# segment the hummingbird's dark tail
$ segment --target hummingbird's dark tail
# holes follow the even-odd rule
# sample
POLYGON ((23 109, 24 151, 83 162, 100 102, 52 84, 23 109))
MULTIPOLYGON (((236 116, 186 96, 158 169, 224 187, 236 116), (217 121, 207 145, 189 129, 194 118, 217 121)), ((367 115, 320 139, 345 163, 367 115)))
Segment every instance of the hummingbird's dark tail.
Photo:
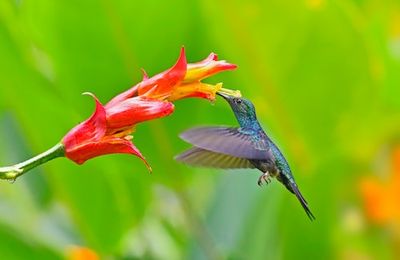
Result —
POLYGON ((309 207, 307 202, 300 192, 296 184, 292 182, 288 182, 289 186, 288 188, 294 193, 301 204, 306 213, 310 219, 312 221, 316 219, 314 215, 312 213, 309 207))

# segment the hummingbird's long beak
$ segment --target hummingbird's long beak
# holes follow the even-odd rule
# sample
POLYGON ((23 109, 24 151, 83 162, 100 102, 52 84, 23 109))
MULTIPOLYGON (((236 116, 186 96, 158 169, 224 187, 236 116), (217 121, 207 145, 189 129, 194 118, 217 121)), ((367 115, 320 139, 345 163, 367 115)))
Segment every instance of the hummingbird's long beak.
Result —
POLYGON ((228 100, 232 97, 228 95, 220 92, 218 91, 216 94, 222 97, 226 100, 228 101, 228 100))

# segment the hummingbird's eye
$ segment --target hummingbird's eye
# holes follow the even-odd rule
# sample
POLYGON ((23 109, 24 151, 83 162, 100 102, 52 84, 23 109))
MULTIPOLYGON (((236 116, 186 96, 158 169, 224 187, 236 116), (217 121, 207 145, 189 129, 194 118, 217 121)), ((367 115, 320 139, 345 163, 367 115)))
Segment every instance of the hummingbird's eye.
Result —
POLYGON ((242 102, 242 100, 240 99, 235 99, 235 103, 237 104, 241 104, 242 102))

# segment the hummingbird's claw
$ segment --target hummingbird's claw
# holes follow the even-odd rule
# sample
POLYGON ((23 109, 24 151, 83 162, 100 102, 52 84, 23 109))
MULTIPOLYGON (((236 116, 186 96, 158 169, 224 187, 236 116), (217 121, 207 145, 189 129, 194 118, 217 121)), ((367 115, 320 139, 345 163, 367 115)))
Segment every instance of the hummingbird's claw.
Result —
POLYGON ((267 184, 269 184, 271 181, 269 172, 266 172, 264 173, 259 177, 258 182, 257 182, 259 186, 262 186, 263 182, 263 181, 267 184))

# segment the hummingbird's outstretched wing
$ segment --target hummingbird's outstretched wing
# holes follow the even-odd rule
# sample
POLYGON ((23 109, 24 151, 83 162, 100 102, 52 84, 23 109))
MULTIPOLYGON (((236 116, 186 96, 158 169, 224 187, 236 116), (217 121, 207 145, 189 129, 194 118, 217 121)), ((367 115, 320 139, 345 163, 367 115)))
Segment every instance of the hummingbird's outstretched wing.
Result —
POLYGON ((253 164, 251 164, 249 160, 224 154, 214 152, 202 149, 203 148, 194 147, 187 150, 180 154, 175 157, 176 160, 192 166, 198 166, 212 168, 230 169, 249 168, 255 168, 253 164))
POLYGON ((229 127, 201 127, 190 129, 180 134, 180 138, 197 147, 217 153, 220 153, 237 157, 249 159, 268 160, 273 159, 273 157, 268 142, 263 138, 258 137, 255 133, 243 131, 241 128, 229 127))

